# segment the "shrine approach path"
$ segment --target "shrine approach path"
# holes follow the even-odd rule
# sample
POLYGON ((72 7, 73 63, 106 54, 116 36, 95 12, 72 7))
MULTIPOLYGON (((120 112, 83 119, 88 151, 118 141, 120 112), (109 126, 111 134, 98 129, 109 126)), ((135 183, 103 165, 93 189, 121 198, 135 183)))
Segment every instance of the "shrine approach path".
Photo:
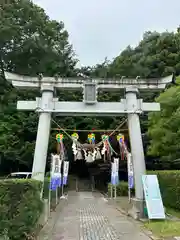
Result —
POLYGON ((67 200, 60 200, 64 201, 63 208, 59 205, 56 210, 53 217, 43 229, 39 235, 38 240, 120 240, 148 240, 150 239, 145 233, 141 231, 138 225, 132 220, 128 217, 124 215, 114 207, 108 203, 108 202, 100 193, 94 192, 69 192, 67 200))

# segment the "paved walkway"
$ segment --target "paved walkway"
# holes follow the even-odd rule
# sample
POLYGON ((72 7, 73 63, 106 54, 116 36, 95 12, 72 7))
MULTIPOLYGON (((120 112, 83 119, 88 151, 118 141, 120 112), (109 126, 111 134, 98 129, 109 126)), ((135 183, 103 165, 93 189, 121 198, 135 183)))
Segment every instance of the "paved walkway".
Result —
POLYGON ((54 217, 46 227, 42 230, 40 235, 38 239, 41 240, 120 240, 149 240, 150 238, 140 231, 139 227, 132 221, 128 217, 123 215, 117 210, 113 206, 109 205, 105 199, 99 193, 83 192, 75 193, 77 192, 70 192, 67 200, 61 200, 65 201, 63 208, 59 209, 58 207, 54 217))

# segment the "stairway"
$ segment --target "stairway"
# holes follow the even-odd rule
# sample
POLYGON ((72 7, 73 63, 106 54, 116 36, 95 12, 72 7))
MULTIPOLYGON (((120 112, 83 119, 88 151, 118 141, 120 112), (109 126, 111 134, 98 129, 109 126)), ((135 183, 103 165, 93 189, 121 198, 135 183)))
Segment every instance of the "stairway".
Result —
POLYGON ((77 178, 77 186, 76 184, 77 188, 77 191, 81 192, 85 192, 88 191, 86 192, 93 191, 92 187, 92 183, 91 180, 87 179, 83 179, 79 178, 78 180, 77 178))

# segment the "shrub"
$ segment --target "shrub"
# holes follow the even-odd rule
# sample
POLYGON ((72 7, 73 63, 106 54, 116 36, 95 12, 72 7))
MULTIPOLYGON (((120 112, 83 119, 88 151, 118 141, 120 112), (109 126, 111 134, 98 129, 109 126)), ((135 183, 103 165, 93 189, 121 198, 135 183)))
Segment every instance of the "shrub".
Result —
POLYGON ((166 207, 168 207, 180 210, 180 171, 176 171, 172 170, 174 171, 152 171, 148 172, 148 174, 157 175, 159 182, 161 192, 163 203, 166 207))
POLYGON ((6 237, 13 240, 20 240, 27 239, 27 235, 28 236, 33 233, 39 218, 42 211, 42 207, 43 205, 40 199, 40 195, 41 183, 37 181, 29 179, 28 180, 20 179, 13 179, 9 180, 1 180, 0 183, 0 232, 2 236, 6 231, 7 233, 6 237))
MULTIPOLYGON (((160 187, 161 194, 162 196, 163 204, 167 207, 175 209, 180 210, 180 172, 179 170, 173 171, 175 170, 171 170, 161 171, 158 170, 154 171, 148 171, 147 174, 152 175, 157 175, 160 187)), ((127 196, 128 194, 128 183, 126 182, 120 182, 118 186, 117 184, 117 196, 127 196)), ((108 194, 110 197, 110 188, 111 184, 108 184, 108 194)))
MULTIPOLYGON (((180 172, 179 170, 173 171, 175 170, 169 170, 161 171, 157 170, 155 171, 148 171, 147 174, 157 175, 160 187, 161 194, 162 196, 163 204, 167 207, 175 209, 180 210, 180 172)), ((128 194, 128 183, 126 182, 120 182, 118 186, 117 184, 117 196, 127 196, 128 194)), ((111 184, 108 184, 108 194, 110 197, 110 188, 111 184)))
MULTIPOLYGON (((128 182, 119 181, 121 182, 116 186, 117 192, 117 196, 128 196, 128 182)), ((112 195, 111 194, 111 188, 112 184, 110 182, 108 185, 108 196, 112 195)), ((134 189, 132 189, 132 193, 134 194, 134 189)), ((115 187, 113 184, 113 191, 115 187)))

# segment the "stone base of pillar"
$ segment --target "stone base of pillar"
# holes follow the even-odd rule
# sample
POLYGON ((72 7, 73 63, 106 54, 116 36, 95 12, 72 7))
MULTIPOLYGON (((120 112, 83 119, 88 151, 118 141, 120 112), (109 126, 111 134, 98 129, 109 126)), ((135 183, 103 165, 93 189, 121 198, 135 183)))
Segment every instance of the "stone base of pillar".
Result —
POLYGON ((143 200, 138 199, 134 198, 130 201, 132 201, 132 206, 133 204, 132 210, 131 208, 128 212, 128 215, 132 217, 137 220, 147 218, 145 215, 144 209, 145 205, 145 201, 143 200))

